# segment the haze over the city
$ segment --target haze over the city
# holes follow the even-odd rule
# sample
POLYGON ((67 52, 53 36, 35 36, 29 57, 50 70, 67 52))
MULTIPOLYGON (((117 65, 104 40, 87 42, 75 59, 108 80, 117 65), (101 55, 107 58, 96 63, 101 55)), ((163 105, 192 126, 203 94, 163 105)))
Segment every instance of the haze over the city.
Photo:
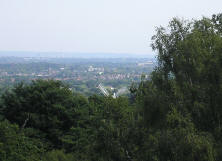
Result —
POLYGON ((185 1, 171 0, 166 1, 160 0, 93 0, 37 0, 0 0, 0 51, 21 51, 44 52, 61 52, 84 53, 112 53, 120 55, 129 54, 134 55, 141 55, 154 54, 150 46, 151 41, 151 37, 155 32, 155 26, 166 26, 170 19, 177 17, 188 19, 195 18, 201 18, 201 16, 209 16, 221 12, 222 1, 218 0, 187 0, 185 1))

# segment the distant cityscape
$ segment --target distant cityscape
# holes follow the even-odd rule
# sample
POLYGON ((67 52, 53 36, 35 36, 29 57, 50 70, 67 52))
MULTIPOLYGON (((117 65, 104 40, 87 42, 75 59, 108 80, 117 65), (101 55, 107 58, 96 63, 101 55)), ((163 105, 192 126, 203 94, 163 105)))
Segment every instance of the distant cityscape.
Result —
POLYGON ((110 59, 102 58, 97 59, 75 58, 41 58, 41 59, 33 57, 0 57, 0 86, 2 89, 13 86, 13 85, 22 81, 27 82, 38 79, 52 79, 62 81, 68 84, 73 91, 79 92, 88 95, 95 93, 99 93, 97 86, 101 83, 110 90, 119 89, 124 88, 125 89, 129 87, 132 82, 139 82, 142 74, 148 79, 149 78, 149 74, 153 69, 155 63, 155 59, 141 58, 124 58, 120 59, 114 58, 110 59))

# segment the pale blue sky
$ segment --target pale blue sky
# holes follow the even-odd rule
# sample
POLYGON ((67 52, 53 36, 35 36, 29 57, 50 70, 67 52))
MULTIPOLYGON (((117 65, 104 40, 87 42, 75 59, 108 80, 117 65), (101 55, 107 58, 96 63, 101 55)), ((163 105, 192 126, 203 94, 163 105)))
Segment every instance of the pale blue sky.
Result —
POLYGON ((121 53, 151 54, 150 39, 155 30, 155 26, 166 26, 168 22, 172 17, 195 18, 201 18, 201 16, 208 16, 222 11, 222 0, 0 0, 0 50, 38 51, 78 52, 121 53))

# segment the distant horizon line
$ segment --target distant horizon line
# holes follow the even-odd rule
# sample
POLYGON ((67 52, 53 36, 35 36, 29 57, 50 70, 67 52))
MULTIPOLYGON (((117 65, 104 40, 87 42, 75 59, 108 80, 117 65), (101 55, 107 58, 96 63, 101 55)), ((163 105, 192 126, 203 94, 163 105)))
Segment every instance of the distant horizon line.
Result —
POLYGON ((144 58, 154 58, 156 55, 152 53, 150 54, 145 54, 127 53, 123 53, 105 52, 80 52, 62 51, 32 51, 8 50, 0 50, 0 57, 12 57, 10 56, 17 57, 47 57, 54 58, 58 57, 69 58, 114 58, 126 58, 130 57, 135 58, 135 57, 144 58))

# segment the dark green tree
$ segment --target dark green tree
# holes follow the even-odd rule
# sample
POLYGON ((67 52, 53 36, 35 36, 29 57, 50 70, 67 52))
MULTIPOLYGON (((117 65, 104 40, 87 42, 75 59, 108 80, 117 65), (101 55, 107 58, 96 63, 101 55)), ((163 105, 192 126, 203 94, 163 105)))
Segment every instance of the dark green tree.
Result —
POLYGON ((40 131, 41 136, 37 137, 43 137, 47 140, 54 146, 59 147, 62 145, 60 138, 63 134, 63 133, 68 131, 72 126, 77 126, 77 121, 80 117, 80 113, 78 113, 78 109, 87 106, 87 100, 79 95, 75 95, 69 90, 68 86, 64 85, 62 82, 50 80, 46 81, 42 80, 33 81, 31 84, 19 84, 14 88, 6 93, 2 97, 3 103, 1 108, 6 119, 10 121, 19 125, 21 129, 27 128, 31 128, 40 131))
MULTIPOLYGON (((222 92, 221 88, 222 80, 222 66, 221 62, 222 58, 222 36, 221 27, 222 23, 221 14, 211 16, 213 18, 203 18, 200 20, 187 21, 174 18, 169 24, 168 28, 159 27, 152 39, 153 40, 152 47, 158 53, 157 57, 158 65, 151 75, 151 79, 147 81, 142 81, 138 87, 133 89, 139 114, 143 120, 143 125, 148 131, 149 135, 146 137, 143 145, 147 151, 147 157, 151 160, 221 160, 220 152, 221 150, 221 123, 222 115, 221 108, 222 92)), ((144 156, 142 153, 140 156, 144 156)))
POLYGON ((1 122, 0 123, 0 161, 37 161, 41 160, 41 156, 44 152, 43 145, 41 142, 36 142, 29 138, 25 136, 23 132, 21 132, 21 131, 17 125, 13 124, 11 124, 7 121, 3 121, 1 122))

